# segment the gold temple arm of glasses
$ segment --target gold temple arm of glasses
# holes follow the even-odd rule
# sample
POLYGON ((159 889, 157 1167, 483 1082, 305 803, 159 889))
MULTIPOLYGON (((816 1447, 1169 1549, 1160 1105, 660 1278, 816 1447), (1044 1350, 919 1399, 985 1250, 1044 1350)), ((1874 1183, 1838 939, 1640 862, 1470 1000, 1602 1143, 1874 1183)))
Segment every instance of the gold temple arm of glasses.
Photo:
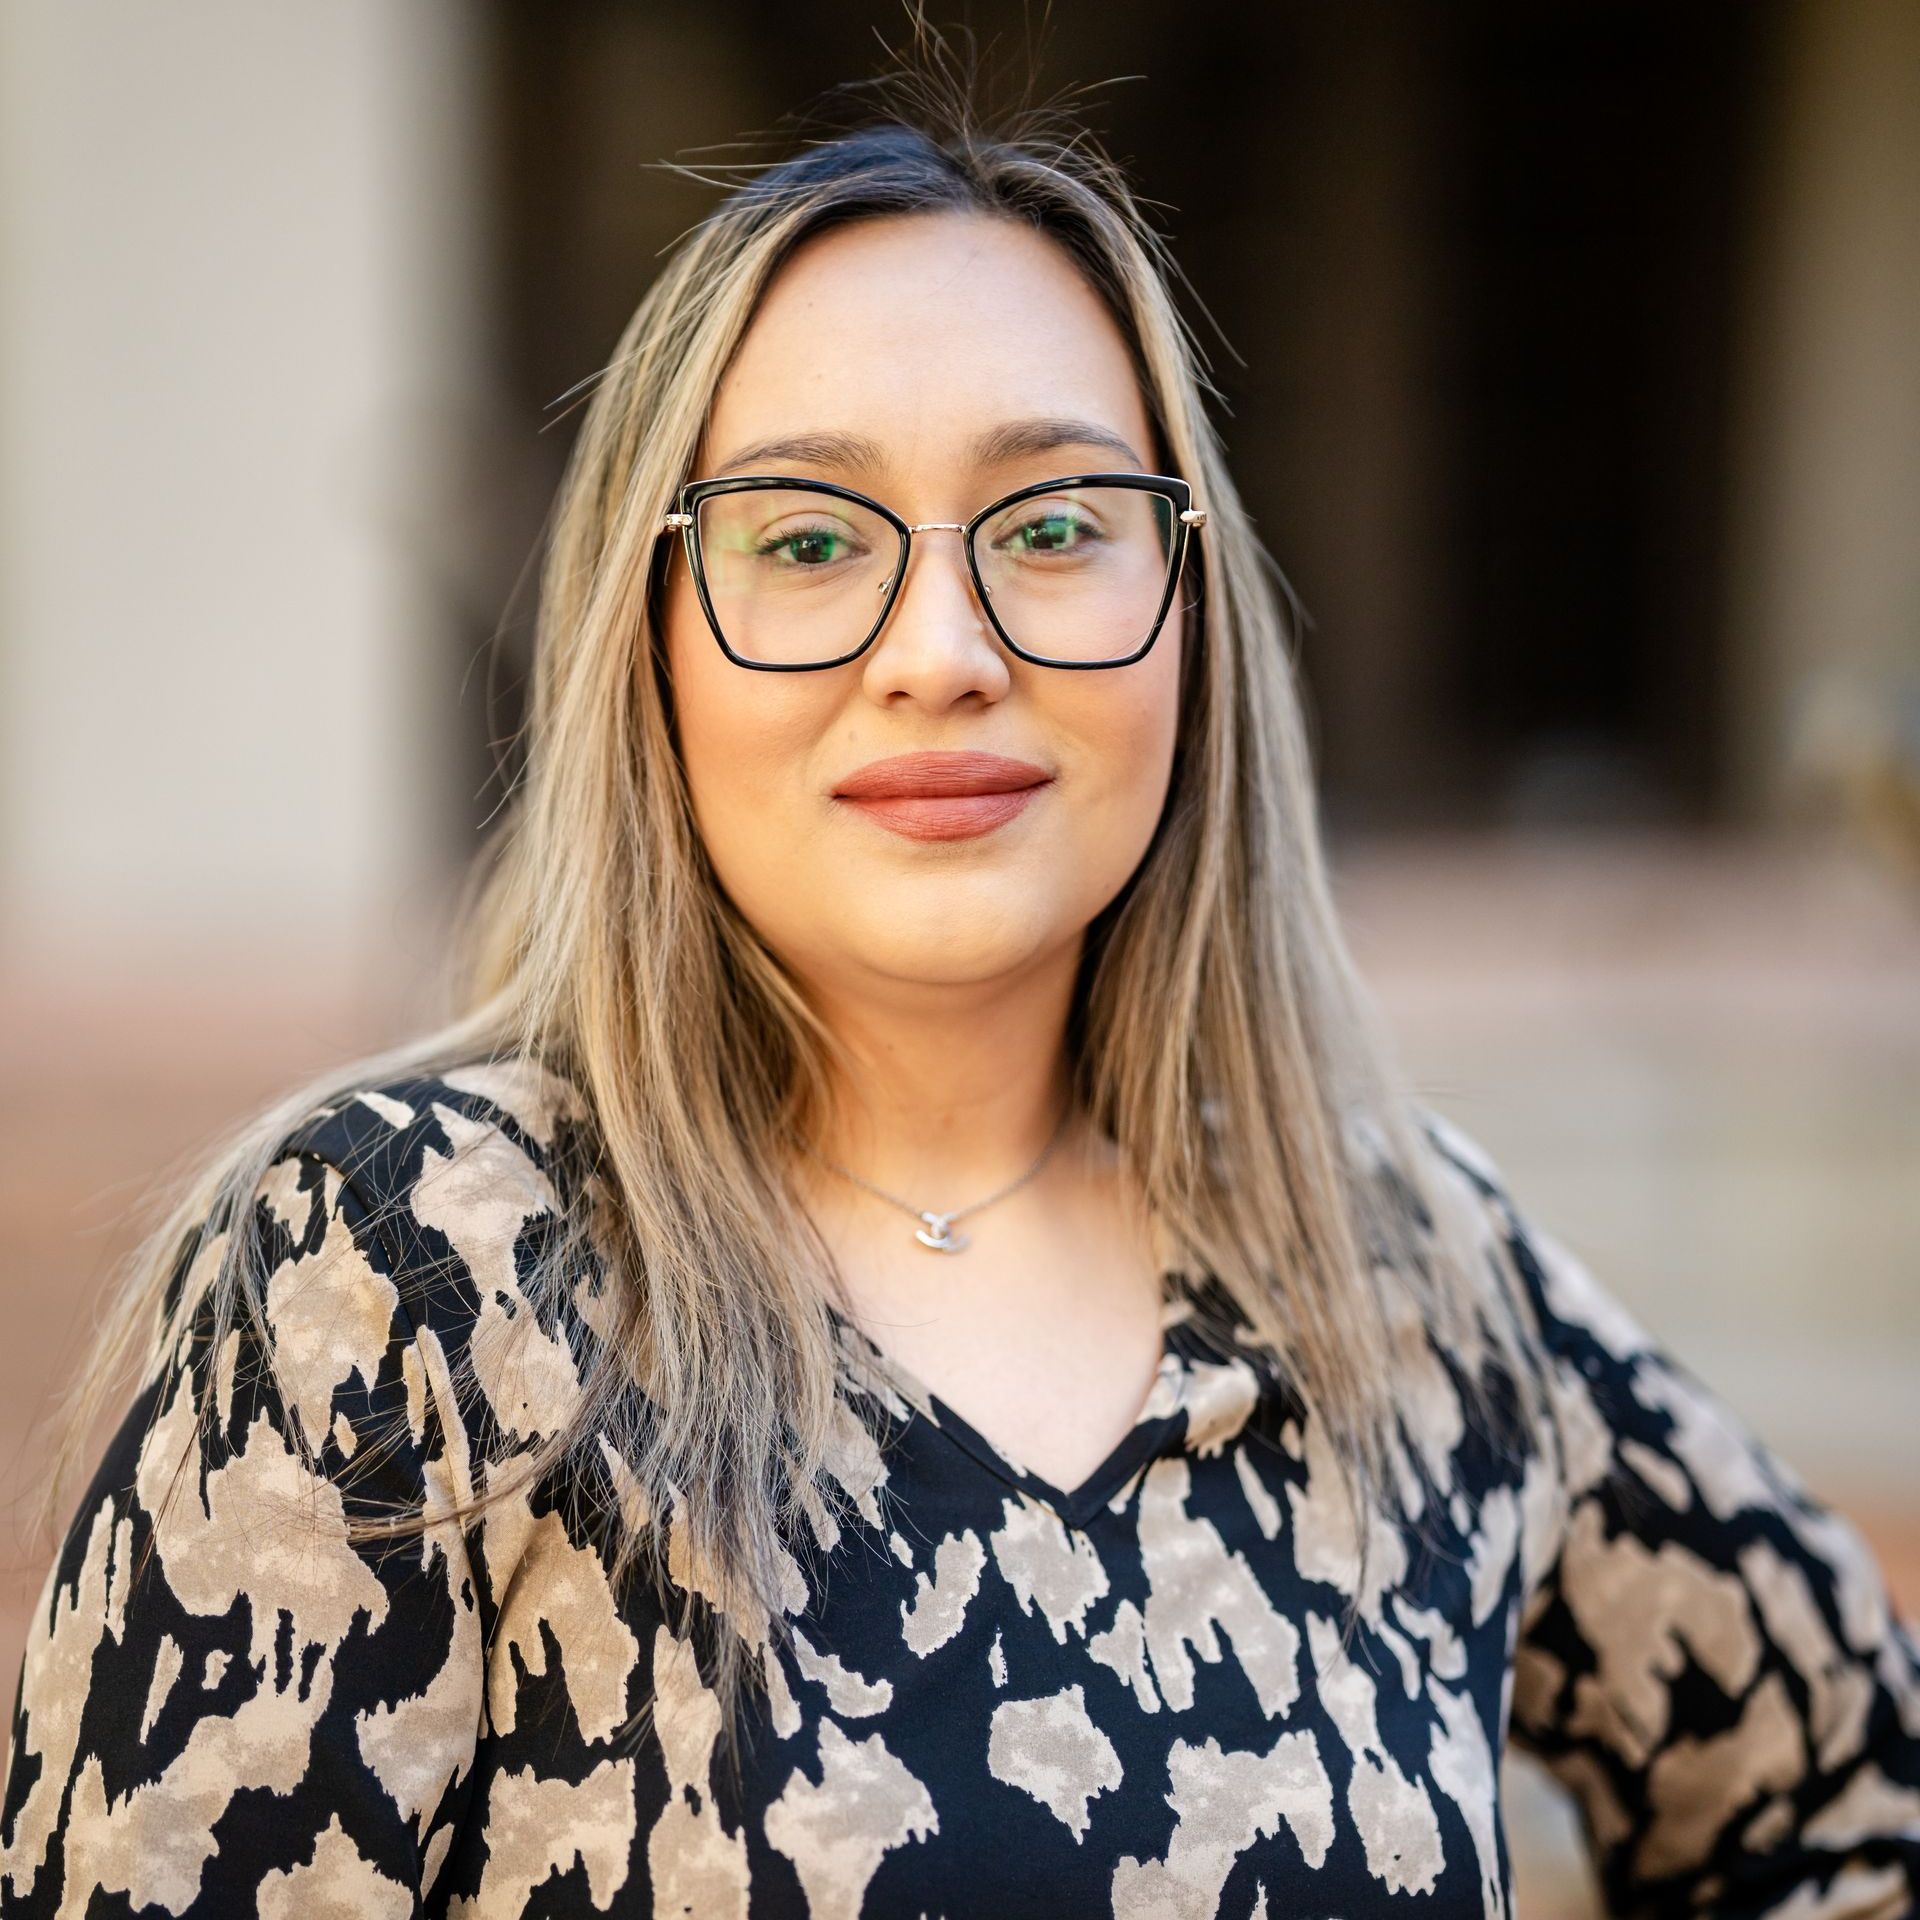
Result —
POLYGON ((661 523, 664 530, 684 529, 693 525, 693 515, 678 512, 665 515, 661 523))
POLYGON ((1207 521, 1207 511, 1201 508, 1190 508, 1182 511, 1179 517, 1182 522, 1196 529, 1203 528, 1207 521))

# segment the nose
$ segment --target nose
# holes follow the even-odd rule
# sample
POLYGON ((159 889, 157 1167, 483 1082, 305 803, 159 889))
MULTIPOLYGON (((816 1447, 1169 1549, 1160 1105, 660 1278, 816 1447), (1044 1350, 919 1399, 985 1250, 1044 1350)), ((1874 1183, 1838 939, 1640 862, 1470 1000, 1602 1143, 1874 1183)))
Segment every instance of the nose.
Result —
POLYGON ((913 525, 905 574, 884 626, 865 660, 869 689, 880 696, 892 691, 906 691, 942 705, 972 690, 999 696, 1009 683, 1007 662, 978 599, 965 554, 962 523, 936 522, 913 525))

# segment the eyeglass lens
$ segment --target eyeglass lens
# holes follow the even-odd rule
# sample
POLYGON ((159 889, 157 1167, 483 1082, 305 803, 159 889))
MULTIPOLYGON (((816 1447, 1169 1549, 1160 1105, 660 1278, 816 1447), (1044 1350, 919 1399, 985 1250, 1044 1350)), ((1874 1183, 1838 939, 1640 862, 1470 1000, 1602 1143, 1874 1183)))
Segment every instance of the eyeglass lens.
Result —
MULTIPOLYGON (((714 620, 729 647, 747 661, 790 666, 830 661, 854 652, 872 633, 906 549, 900 533, 887 519, 854 501, 796 486, 707 495, 698 505, 698 549, 714 620)), ((1146 490, 1093 485, 1057 489, 1015 502, 984 521, 973 533, 973 561, 1000 626, 1015 646, 1036 657, 1079 663, 1125 658, 1145 640, 1165 599, 1178 525, 1173 500, 1146 490)))

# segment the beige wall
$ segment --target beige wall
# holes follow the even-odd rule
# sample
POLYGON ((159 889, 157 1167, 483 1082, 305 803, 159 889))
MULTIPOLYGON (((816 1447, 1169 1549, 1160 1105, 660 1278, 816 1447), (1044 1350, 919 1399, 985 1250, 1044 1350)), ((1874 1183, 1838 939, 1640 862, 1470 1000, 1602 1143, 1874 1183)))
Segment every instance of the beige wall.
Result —
POLYGON ((1762 817, 1782 811, 1812 726, 1838 711, 1871 726, 1871 705, 1890 670, 1920 677, 1920 195, 1920 8, 1910 0, 1801 0, 1787 14, 1761 152, 1765 167, 1752 217, 1754 273, 1746 308, 1743 419, 1736 450, 1731 683, 1726 720, 1737 792, 1745 810, 1762 817))
POLYGON ((434 838, 450 730, 426 704, 444 645, 415 555, 440 480, 422 467, 423 421, 461 402, 477 376, 469 15, 455 0, 341 0, 287 7, 223 0, 160 8, 123 0, 19 0, 0 8, 0 854, 0 939, 125 961, 127 942, 213 963, 230 939, 365 956, 393 936, 397 911, 445 864, 434 838))

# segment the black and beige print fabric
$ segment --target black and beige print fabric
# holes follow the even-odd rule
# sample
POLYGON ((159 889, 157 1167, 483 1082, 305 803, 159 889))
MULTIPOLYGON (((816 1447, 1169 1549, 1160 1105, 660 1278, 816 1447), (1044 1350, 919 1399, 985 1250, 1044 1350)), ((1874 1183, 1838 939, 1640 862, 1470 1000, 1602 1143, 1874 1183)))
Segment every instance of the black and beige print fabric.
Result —
POLYGON ((1080 1487, 1048 1486, 889 1362, 849 1404, 840 1473, 859 1518, 793 1560, 791 1649, 698 1605, 682 1642, 644 1580, 616 1592, 576 1500, 527 1492, 402 1547, 328 1542, 347 1502, 444 1505, 567 1410, 594 1314, 527 1323, 523 1260, 565 1206, 569 1090, 528 1070, 495 1064, 369 1089, 295 1133, 254 1200, 269 1235, 261 1325, 211 1351, 189 1336, 132 1408, 83 1501, 34 1613, 12 1730, 0 1891, 4 1916, 695 1916, 920 1917, 1507 1915, 1511 1902, 1497 1769, 1509 1742, 1538 1755, 1577 1796, 1609 1903, 1617 1912, 1881 1919, 1920 1911, 1920 1656, 1859 1539, 1627 1318, 1573 1257, 1522 1219, 1478 1147, 1433 1115, 1425 1121, 1484 1232, 1485 1254, 1531 1304, 1550 1397, 1537 1445, 1502 1443, 1462 1410, 1463 1356, 1425 1347, 1414 1529, 1378 1528, 1363 1559, 1323 1436, 1256 1352, 1199 1336, 1188 1282, 1169 1284, 1164 1364, 1135 1426, 1080 1487), (738 1783, 717 1762, 705 1632, 746 1632, 767 1675, 738 1783), (211 1436, 156 1526, 181 1441, 211 1396, 211 1436), (622 1726, 650 1693, 657 1724, 630 1738, 622 1726), (279 1390, 245 1349, 272 1340, 279 1390))

